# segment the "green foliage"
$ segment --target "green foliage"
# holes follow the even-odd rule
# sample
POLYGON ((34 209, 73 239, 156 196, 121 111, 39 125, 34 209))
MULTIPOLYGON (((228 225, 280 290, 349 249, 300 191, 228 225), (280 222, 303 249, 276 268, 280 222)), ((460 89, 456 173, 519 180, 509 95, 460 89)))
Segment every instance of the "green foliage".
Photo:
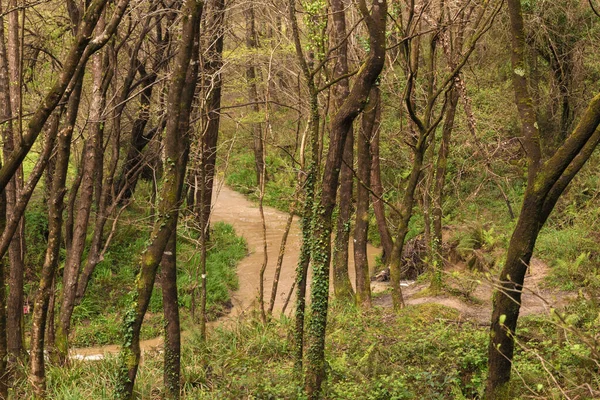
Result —
POLYGON ((25 239, 28 251, 26 253, 25 265, 35 266, 39 266, 43 264, 47 245, 48 227, 48 219, 47 210, 40 204, 36 202, 27 208, 25 215, 25 239))
MULTIPOLYGON (((77 347, 122 343, 122 327, 123 311, 131 308, 132 301, 130 293, 134 285, 139 255, 147 246, 146 240, 150 233, 150 226, 130 223, 135 213, 126 215, 126 219, 119 225, 110 248, 102 262, 98 265, 90 282, 87 293, 80 304, 75 307, 73 315, 74 322, 72 344, 77 347)), ((236 264, 247 254, 245 243, 242 237, 237 237, 232 227, 223 223, 215 223, 211 233, 211 242, 207 257, 207 273, 212 278, 208 280, 207 310, 210 318, 215 318, 226 310, 230 297, 229 292, 237 288, 236 264)), ((178 275, 179 301, 181 306, 189 309, 191 304, 190 287, 194 284, 199 257, 199 252, 195 245, 181 238, 178 242, 178 275)), ((163 326, 162 311, 162 291, 159 285, 155 285, 148 309, 148 316, 142 327, 142 339, 149 339, 161 335, 163 326)))
POLYGON ((600 263, 600 254, 597 240, 593 237, 588 225, 580 221, 572 226, 559 229, 551 226, 543 230, 537 242, 538 255, 549 261, 553 269, 547 280, 551 285, 566 290, 574 290, 578 288, 592 287, 600 291, 600 274, 598 270, 600 263))
MULTIPOLYGON (((488 328, 461 321, 456 310, 433 304, 410 306, 395 314, 376 308, 364 314, 355 307, 335 303, 330 311, 326 352, 327 378, 323 388, 323 399, 476 399, 482 397, 486 372, 488 328)), ((274 399, 303 399, 302 385, 295 374, 292 355, 294 347, 290 338, 294 322, 287 318, 263 324, 255 314, 229 328, 218 328, 211 332, 210 340, 204 341, 192 333, 185 337, 182 355, 182 398, 207 399, 230 399, 251 398, 274 399)), ((592 334, 600 328, 600 319, 588 302, 581 300, 566 310, 565 319, 570 315, 581 315, 580 319, 567 327, 556 317, 523 317, 517 335, 515 362, 519 378, 511 380, 511 398, 523 399, 532 394, 528 388, 535 388, 539 398, 561 398, 559 386, 585 398, 584 382, 594 386, 600 383, 589 348, 570 329, 577 327, 584 336, 592 334)), ((115 387, 117 364, 113 357, 97 362, 76 362, 67 370, 53 366, 49 368, 49 397, 60 399, 109 398, 115 387)), ((136 389, 140 398, 154 398, 160 395, 162 388, 162 355, 149 353, 144 359, 144 367, 140 369, 136 389)), ((25 399, 30 388, 24 380, 14 388, 25 399)))
MULTIPOLYGON (((264 204, 278 209, 284 211, 290 211, 290 206, 294 199, 294 193, 296 182, 296 176, 294 171, 280 155, 274 154, 269 154, 266 159, 267 171, 267 180, 265 188, 264 204)), ((246 195, 254 201, 258 201, 260 195, 257 185, 256 173, 254 157, 251 153, 245 152, 246 153, 235 154, 231 156, 230 161, 236 167, 227 169, 225 178, 226 184, 241 193, 246 195)))

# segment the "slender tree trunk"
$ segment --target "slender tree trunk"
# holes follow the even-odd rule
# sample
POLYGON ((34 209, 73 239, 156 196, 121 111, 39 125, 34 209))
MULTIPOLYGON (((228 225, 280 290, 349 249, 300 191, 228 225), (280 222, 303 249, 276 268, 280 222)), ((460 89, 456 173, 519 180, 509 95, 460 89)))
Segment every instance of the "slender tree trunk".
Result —
POLYGON ((373 1, 370 13, 365 1, 361 0, 358 5, 368 29, 370 45, 369 53, 357 76, 349 95, 334 116, 332 120, 327 159, 324 171, 319 202, 313 214, 313 233, 312 262, 313 279, 311 287, 311 315, 308 334, 307 366, 305 376, 305 390, 309 399, 319 398, 322 383, 325 378, 325 336, 327 321, 331 251, 332 212, 335 206, 344 146, 352 124, 364 107, 372 87, 376 82, 383 67, 385 58, 385 36, 387 12, 387 2, 383 0, 373 1))
POLYGON ((297 285, 294 335, 295 353, 295 368, 299 375, 302 371, 304 348, 304 333, 307 283, 308 270, 311 259, 311 237, 312 231, 311 227, 312 213, 315 197, 315 190, 318 173, 318 148, 319 114, 316 93, 311 95, 311 114, 309 131, 310 131, 312 146, 311 159, 304 184, 304 206, 302 211, 301 224, 302 240, 299 259, 296 271, 296 279, 297 285))
MULTIPOLYGON (((262 170, 265 165, 262 136, 262 128, 260 123, 250 122, 252 138, 253 136, 256 176, 256 181, 259 186, 263 172, 262 170)), ((255 115, 251 119, 256 119, 260 110, 258 102, 257 77, 256 68, 254 61, 253 55, 246 69, 246 78, 248 86, 248 99, 251 104, 251 110, 255 115)), ((245 11, 246 35, 246 45, 250 52, 255 52, 258 46, 255 22, 255 11, 253 2, 249 2, 245 11)))
POLYGON ((162 279, 163 310, 164 314, 165 324, 164 363, 163 379, 165 388, 165 399, 179 399, 180 395, 180 349, 181 345, 180 330, 179 309, 177 291, 176 246, 177 234, 174 230, 163 254, 161 263, 162 279))
POLYGON ((181 204, 182 192, 189 151, 189 122, 198 76, 198 63, 191 60, 197 60, 199 52, 199 29, 202 7, 202 3, 198 1, 187 1, 184 6, 182 17, 183 28, 170 85, 167 104, 167 121, 165 139, 165 149, 166 161, 163 184, 158 209, 160 217, 156 220, 149 245, 141 256, 137 284, 130 310, 126 314, 124 327, 125 337, 121 355, 122 371, 117 389, 117 395, 128 399, 132 398, 135 380, 141 355, 140 346, 140 331, 151 297, 157 269, 171 235, 176 231, 179 208, 181 204))
MULTIPOLYGON (((90 213, 92 206, 95 181, 101 172, 96 169, 99 165, 97 161, 102 155, 104 121, 102 115, 104 111, 106 100, 106 92, 103 92, 104 63, 102 53, 96 53, 92 58, 92 74, 93 78, 92 97, 92 102, 90 110, 90 128, 84 144, 84 151, 82 155, 81 182, 80 194, 78 198, 72 244, 66 258, 63 275, 63 286, 58 328, 56 332, 56 339, 57 349, 63 362, 68 358, 68 337, 70 330, 71 318, 75 304, 78 277, 87 236, 90 213)), ((104 22, 100 22, 97 29, 100 33, 104 27, 104 22)))
MULTIPOLYGON (((350 300, 354 295, 348 272, 348 267, 350 228, 352 211, 353 177, 354 133, 352 127, 346 140, 340 176, 339 209, 333 255, 333 285, 336 298, 350 300)), ((333 24, 332 39, 333 43, 340 46, 335 53, 336 61, 334 68, 334 79, 348 74, 348 59, 347 52, 348 44, 346 38, 346 6, 342 0, 331 0, 331 7, 333 24)), ((350 92, 348 79, 346 77, 333 87, 333 100, 334 112, 338 110, 350 92)))
POLYGON ((513 83, 516 103, 522 126, 523 145, 527 151, 528 162, 528 181, 520 214, 507 251, 507 257, 498 282, 499 288, 494 295, 494 301, 488 350, 488 376, 485 394, 485 398, 489 400, 503 399, 510 396, 508 384, 510 377, 514 351, 514 340, 520 308, 521 295, 525 276, 535 245, 538 234, 564 190, 590 157, 600 141, 600 94, 596 95, 590 102, 573 132, 547 161, 541 163, 540 135, 531 96, 529 92, 528 76, 525 67, 525 39, 521 3, 517 0, 508 0, 508 7, 511 24, 513 83))
MULTIPOLYGON (((9 376, 7 370, 7 353, 6 310, 6 289, 4 276, 5 266, 4 260, 0 259, 0 399, 8 399, 9 376)), ((6 208, 5 194, 3 190, 0 194, 0 229, 4 229, 5 222, 6 208)))
POLYGON ((371 88, 368 102, 363 113, 361 130, 358 136, 357 157, 358 161, 357 174, 358 183, 357 188, 356 224, 354 234, 354 256, 356 275, 356 293, 357 305, 368 309, 371 305, 371 295, 369 269, 367 253, 367 245, 369 222, 369 206, 371 167, 370 145, 374 132, 379 130, 380 112, 380 91, 378 85, 371 88))
POLYGON ((45 259, 40 276, 40 282, 35 296, 32 320, 30 364, 30 381, 37 396, 44 397, 46 388, 45 369, 45 350, 44 339, 49 302, 51 296, 52 284, 58 264, 63 220, 64 198, 66 190, 66 180, 70 156, 72 135, 79 107, 82 85, 83 80, 79 79, 69 99, 65 125, 59 133, 56 166, 53 174, 51 194, 48 205, 49 221, 48 245, 46 250, 45 259))
MULTIPOLYGON (((306 170, 306 177, 303 185, 304 193, 304 206, 302 210, 301 224, 302 240, 299 259, 296 271, 296 284, 297 288, 295 317, 294 340, 295 349, 294 354, 295 371, 300 376, 303 371, 304 342, 305 338, 304 332, 308 268, 311 260, 312 248, 312 214, 315 201, 315 189, 320 166, 319 145, 320 115, 319 111, 318 92, 315 85, 314 76, 310 71, 309 65, 304 55, 296 14, 296 5, 295 0, 289 0, 288 9, 294 43, 298 62, 301 66, 303 74, 309 93, 309 108, 310 112, 307 129, 311 146, 311 151, 309 164, 306 170)), ((304 146, 301 150, 301 166, 304 167, 304 146)))
MULTIPOLYGON (((210 216, 212 208, 212 200, 217 152, 217 145, 220 126, 220 115, 222 88, 222 75, 223 61, 222 56, 224 43, 225 21, 225 0, 214 0, 212 4, 212 17, 208 34, 209 40, 212 44, 208 50, 208 58, 203 71, 206 80, 205 85, 211 87, 206 106, 206 128, 203 134, 202 143, 202 166, 204 170, 205 178, 199 182, 205 186, 204 202, 196 202, 196 215, 204 221, 203 226, 210 227, 210 216)), ((207 241, 211 230, 207 228, 207 241)))
POLYGON ((441 290, 443 282, 442 277, 442 272, 444 263, 442 255, 442 229, 444 190, 446 177, 447 165, 450 149, 450 144, 456 111, 459 97, 459 93, 457 89, 453 88, 450 93, 444 123, 442 130, 442 136, 438 156, 435 167, 435 175, 433 193, 433 210, 432 208, 433 230, 432 245, 433 268, 431 280, 431 286, 434 292, 441 290))
MULTIPOLYGON (((20 116, 20 92, 18 88, 19 82, 19 50, 18 36, 18 11, 9 12, 8 36, 9 40, 8 53, 4 39, 4 27, 3 18, 0 18, 0 63, 0 89, 3 104, 0 118, 6 122, 2 128, 3 150, 4 159, 8 158, 15 148, 15 141, 19 140, 18 130, 19 124, 17 123, 17 135, 14 130, 12 120, 13 115, 20 116)), ((6 322, 7 346, 9 358, 9 368, 11 368, 22 354, 23 277, 24 271, 21 236, 22 220, 16 229, 9 246, 9 277, 8 281, 9 291, 7 301, 7 318, 6 322)), ((5 190, 6 214, 3 227, 6 227, 6 221, 15 214, 18 191, 21 185, 22 169, 10 180, 5 190)))
POLYGON ((157 74, 153 73, 147 76, 147 84, 140 97, 140 105, 138 115, 132 126, 130 147, 126 155, 122 170, 115 186, 115 194, 124 191, 119 202, 126 203, 134 194, 143 160, 143 151, 153 138, 162 128, 161 124, 156 128, 145 130, 150 118, 150 106, 153 89, 154 84, 157 78, 157 74))
POLYGON ((291 227, 293 222, 295 207, 296 202, 291 206, 291 210, 288 216, 282 237, 275 270, 272 287, 268 310, 268 315, 273 315, 273 311, 276 299, 281 272, 287 241, 291 227))
POLYGON ((409 178, 400 207, 400 218, 397 229, 395 241, 393 245, 389 263, 390 273, 390 281, 392 288, 392 297, 394 309, 399 309, 405 307, 400 284, 401 276, 402 254, 410 220, 412 216, 412 209, 414 205, 416 188, 420 178, 424 155, 424 141, 421 147, 417 146, 414 150, 414 157, 409 178))
POLYGON ((392 236, 389 230, 386 218, 385 207, 383 199, 384 192, 381 178, 380 155, 380 131, 375 129, 370 147, 371 153, 371 175, 370 179, 371 183, 373 208, 383 249, 382 262, 386 266, 392 253, 393 241, 392 236))

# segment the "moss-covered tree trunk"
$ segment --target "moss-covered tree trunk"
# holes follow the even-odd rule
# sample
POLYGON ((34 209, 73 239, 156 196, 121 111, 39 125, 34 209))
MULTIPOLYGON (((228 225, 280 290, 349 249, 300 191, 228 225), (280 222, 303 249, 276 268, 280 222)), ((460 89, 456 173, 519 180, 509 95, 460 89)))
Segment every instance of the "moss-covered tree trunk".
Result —
MULTIPOLYGON (((319 171, 319 136, 320 118, 318 96, 313 74, 305 57, 296 16, 296 0, 289 0, 288 10, 292 33, 297 59, 303 74, 309 94, 309 108, 310 114, 308 122, 308 133, 311 146, 310 158, 303 186, 304 196, 304 203, 301 216, 301 224, 302 240, 298 264, 296 268, 296 301, 294 335, 294 363, 297 374, 301 376, 303 368, 304 343, 305 337, 304 333, 307 283, 308 270, 311 259, 312 239, 311 241, 312 229, 311 221, 315 198, 315 191, 317 178, 319 171)), ((304 147, 301 151, 302 161, 300 165, 304 165, 304 147)))
POLYGON ((432 199, 433 203, 432 212, 432 220, 433 232, 431 244, 431 251, 433 266, 431 280, 431 285, 434 292, 441 290, 442 282, 443 256, 442 258, 442 229, 444 190, 448 160, 450 152, 451 140, 459 94, 457 89, 453 88, 450 93, 443 127, 441 140, 435 167, 432 199))
MULTIPOLYGON (((339 204, 335 241, 333 252, 333 285, 336 298, 348 300, 352 298, 354 293, 351 285, 348 270, 350 228, 351 222, 354 174, 353 170, 354 150, 354 134, 351 127, 345 144, 340 175, 339 204)), ((335 62, 333 79, 345 76, 349 73, 348 60, 348 48, 346 26, 346 6, 342 0, 330 0, 333 24, 332 37, 333 45, 338 47, 334 54, 335 62)), ((334 113, 339 109, 350 92, 349 79, 345 78, 340 80, 333 88, 333 99, 334 113)))
POLYGON ((177 264, 176 249, 177 233, 173 232, 164 251, 161 263, 162 280, 163 309, 165 322, 164 345, 164 362, 163 379, 165 390, 165 399, 179 399, 180 391, 180 356, 181 340, 180 329, 179 308, 177 290, 177 264))
POLYGON ((306 394, 311 399, 319 398, 322 383, 325 378, 325 336, 327 321, 331 248, 332 213, 335 206, 341 165, 345 141, 355 119, 362 111, 367 101, 371 88, 375 84, 384 65, 385 57, 385 35, 387 12, 387 2, 383 0, 373 1, 370 11, 365 1, 361 0, 358 5, 369 33, 370 45, 369 53, 356 78, 349 95, 333 117, 329 139, 329 146, 318 203, 313 214, 312 255, 313 280, 311 286, 311 312, 308 330, 308 344, 305 383, 306 394))
POLYGON ((182 31, 171 79, 167 104, 167 122, 164 142, 166 161, 163 183, 160 193, 157 218, 150 238, 150 243, 141 255, 139 264, 140 270, 138 275, 130 309, 126 314, 124 323, 125 341, 121 354, 121 373, 116 395, 128 399, 133 397, 134 383, 138 368, 141 354, 139 341, 142 323, 150 301, 156 276, 156 272, 171 235, 176 234, 176 229, 189 150, 189 123, 198 75, 198 62, 190 62, 197 59, 199 50, 199 27, 203 2, 193 0, 185 3, 182 15, 182 31))
POLYGON ((361 129, 358 135, 357 154, 357 177, 358 181, 357 190, 356 221, 354 233, 354 257, 356 276, 356 299, 359 306, 366 308, 371 307, 371 295, 369 269, 367 251, 369 220, 369 208, 371 168, 371 161, 370 145, 374 132, 379 129, 380 109, 380 91, 378 86, 373 86, 370 93, 368 102, 363 113, 361 129))
POLYGON ((371 175, 370 180, 371 184, 373 211, 376 219, 378 232, 379 232, 382 248, 383 248, 382 259, 383 264, 387 265, 393 246, 393 241, 386 218, 385 205, 383 198, 384 192, 381 176, 380 153, 380 131, 375 129, 370 147, 371 153, 371 175))
POLYGON ((541 163, 540 135, 532 98, 529 91, 527 72, 525 66, 525 38, 521 2, 517 0, 509 0, 508 5, 511 24, 512 48, 513 87, 522 127, 523 144, 527 152, 528 162, 528 181, 518 221, 510 241, 506 260, 499 278, 499 287, 494 296, 488 355, 488 376, 485 394, 485 398, 489 400, 503 399, 511 396, 508 384, 510 379, 514 350, 514 340, 520 308, 520 303, 525 274, 532 256, 538 234, 564 190, 589 158, 600 141, 600 94, 596 95, 589 103, 577 126, 565 141, 547 161, 541 163))
POLYGON ((421 144, 416 146, 413 153, 414 157, 411 169, 411 173, 405 189, 403 198, 399 208, 400 216, 396 233, 396 237, 389 260, 390 277, 390 281, 392 288, 392 297, 394 309, 399 309, 404 307, 404 302, 400 285, 402 260, 402 253, 414 204, 415 200, 415 193, 419 180, 423 166, 424 150, 424 140, 421 144))

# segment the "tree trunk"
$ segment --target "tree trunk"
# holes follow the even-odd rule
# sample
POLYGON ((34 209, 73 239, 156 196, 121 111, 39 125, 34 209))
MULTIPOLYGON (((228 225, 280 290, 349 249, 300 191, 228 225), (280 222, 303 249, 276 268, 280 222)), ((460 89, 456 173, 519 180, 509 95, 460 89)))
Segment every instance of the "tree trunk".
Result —
MULTIPOLYGON (((310 116, 308 122, 308 133, 311 145, 310 161, 306 173, 306 178, 304 182, 304 206, 302 210, 301 222, 302 240, 299 259, 296 271, 296 287, 297 285, 294 337, 295 350, 294 355, 295 370, 298 375, 302 375, 303 369, 305 312, 306 304, 306 293, 308 269, 312 255, 312 214, 315 201, 315 192, 320 163, 319 150, 319 138, 320 118, 318 98, 318 92, 316 88, 314 77, 310 70, 309 65, 304 55, 296 14, 296 5, 295 0, 289 0, 288 10, 297 59, 302 69, 303 74, 309 93, 309 104, 310 116)), ((304 168, 304 147, 301 151, 301 167, 304 168)))
POLYGON ((30 363, 30 381, 37 396, 44 397, 46 389, 45 368, 45 350, 44 339, 49 302, 51 296, 52 284, 58 264, 63 220, 64 198, 66 190, 66 180, 69 163, 71 144, 71 140, 79 106, 83 80, 79 79, 69 99, 65 125, 59 133, 56 166, 53 174, 51 194, 48 205, 49 223, 48 245, 46 250, 45 259, 40 276, 40 282, 35 296, 32 320, 30 363))
POLYGON ((444 123, 442 130, 442 136, 437 160, 435 166, 435 175, 433 193, 433 207, 432 211, 433 223, 433 235, 431 244, 432 248, 432 269, 431 286, 434 292, 441 290, 442 286, 442 272, 444 264, 443 258, 441 253, 442 249, 442 229, 444 190, 446 177, 447 165, 450 149, 450 144, 456 111, 459 97, 459 93, 457 89, 453 88, 450 93, 444 123))
MULTIPOLYGON (((0 91, 2 95, 2 105, 0 118, 6 122, 2 130, 3 148, 3 156, 6 160, 15 148, 15 141, 20 137, 14 133, 12 119, 13 115, 19 115, 20 105, 20 92, 14 83, 13 64, 18 75, 18 37, 13 37, 15 30, 18 34, 18 15, 16 10, 9 13, 9 49, 12 53, 8 54, 4 38, 4 27, 3 18, 0 18, 0 91), (16 107, 11 106, 17 101, 16 107), (14 50, 11 45, 15 45, 14 50)), ((23 299, 23 281, 24 269, 20 230, 18 226, 9 245, 9 277, 8 281, 9 291, 7 302, 7 318, 6 323, 7 347, 9 358, 9 368, 11 368, 22 354, 22 321, 23 299)), ((7 225, 6 221, 16 213, 16 203, 22 170, 10 181, 6 187, 4 196, 6 211, 4 222, 4 229, 7 225)))
MULTIPOLYGON (((101 173, 97 169, 99 165, 97 161, 102 155, 104 122, 102 117, 106 101, 106 94, 103 90, 104 63, 102 53, 96 53, 92 58, 92 102, 90 106, 90 120, 88 136, 84 143, 84 151, 82 155, 81 182, 80 194, 77 203, 77 210, 71 247, 66 256, 62 282, 63 286, 58 328, 56 332, 57 350, 64 363, 68 356, 68 337, 70 330, 71 317, 74 309, 78 278, 88 230, 89 219, 92 206, 95 181, 101 173)), ((101 21, 98 25, 98 32, 102 31, 105 25, 101 21)))
POLYGON ((387 10, 387 2, 383 0, 373 1, 370 13, 365 1, 361 0, 358 4, 368 29, 370 46, 369 53, 356 78, 349 95, 334 116, 332 120, 328 152, 323 177, 319 202, 313 214, 313 233, 312 262, 313 279, 311 287, 311 315, 308 333, 307 367, 305 377, 305 390, 309 399, 319 398, 322 383, 325 378, 325 339, 328 305, 332 217, 333 210, 335 206, 344 145, 353 122, 363 109, 372 87, 376 82, 384 65, 385 55, 385 37, 387 10))
POLYGON ((416 146, 413 153, 414 158, 409 178, 400 207, 400 218, 397 229, 395 241, 393 245, 389 263, 390 273, 390 281, 392 288, 392 294, 393 306, 396 310, 405 307, 400 284, 401 277, 402 255, 404 244, 408 230, 410 220, 412 216, 412 209, 414 205, 416 187, 417 187, 420 178, 425 149, 425 141, 423 141, 421 146, 416 146))
POLYGON ((369 222, 369 194, 371 171, 371 162, 370 145, 374 132, 379 130, 380 112, 380 92, 378 86, 373 86, 370 93, 368 102, 363 113, 361 129, 358 138, 357 156, 358 160, 357 175, 358 182, 357 189, 356 223, 354 234, 354 256, 356 275, 356 294, 357 304, 364 308, 371 308, 371 295, 369 269, 367 253, 367 245, 369 222))
POLYGON ((511 24, 513 83, 515 98, 522 126, 523 145, 527 151, 528 162, 528 182, 520 214, 508 248, 506 261, 500 275, 499 288, 494 295, 492 318, 488 351, 488 376, 484 398, 491 400, 502 399, 510 396, 508 384, 510 378, 514 346, 514 339, 520 308, 520 302, 524 279, 534 248, 538 234, 564 190, 589 158, 600 141, 600 132, 597 128, 600 123, 600 93, 592 99, 574 131, 548 160, 541 165, 540 136, 532 99, 530 94, 524 56, 525 52, 525 39, 521 3, 517 0, 508 0, 508 7, 511 24))
POLYGON ((204 202, 196 202, 196 216, 202 219, 202 225, 206 227, 207 241, 209 237, 210 216, 212 208, 212 200, 217 152, 217 145, 220 126, 220 115, 222 88, 222 79, 221 70, 223 66, 222 52, 223 53, 225 27, 224 23, 225 7, 225 0, 214 0, 212 4, 212 18, 210 23, 209 40, 213 45, 208 48, 207 60, 204 66, 205 84, 212 88, 208 97, 206 108, 206 127, 202 139, 202 166, 205 177, 200 183, 204 186, 204 202))
POLYGON ((132 398, 135 380, 141 355, 140 346, 140 331, 151 297, 157 269, 171 235, 176 232, 178 213, 181 201, 189 150, 189 139, 188 135, 190 115, 198 76, 198 63, 191 60, 197 60, 199 52, 199 31, 202 3, 197 1, 188 1, 185 5, 182 15, 183 26, 180 43, 170 84, 167 106, 167 121, 165 139, 165 147, 166 163, 158 210, 160 216, 155 222, 149 245, 141 256, 137 285, 134 293, 130 310, 126 314, 124 328, 125 335, 121 358, 121 368, 120 381, 117 388, 117 395, 128 399, 132 398))
MULTIPOLYGON (((353 182, 354 133, 352 127, 346 140, 340 175, 339 204, 335 243, 333 251, 333 281, 334 293, 336 298, 348 300, 352 298, 354 294, 349 278, 348 265, 350 229, 352 210, 353 182)), ((348 74, 348 47, 346 27, 346 17, 345 12, 346 6, 342 0, 333 0, 330 2, 333 22, 332 37, 333 44, 340 47, 333 53, 336 60, 333 73, 333 80, 348 74)), ((339 109, 350 92, 348 77, 339 81, 333 88, 333 107, 335 113, 339 109)))
POLYGON ((341 167, 340 176, 339 201, 336 233, 334 241, 333 256, 333 283, 335 298, 349 300, 354 297, 354 293, 350 281, 348 269, 349 249, 349 243, 351 226, 353 191, 353 179, 354 175, 353 171, 354 135, 351 128, 346 141, 343 156, 343 162, 341 167))
POLYGON ((179 399, 180 395, 180 349, 181 345, 180 328, 179 309, 177 291, 177 275, 176 250, 177 232, 174 231, 165 248, 161 261, 162 281, 163 309, 165 322, 164 365, 163 378, 165 389, 165 398, 170 400, 179 399))
POLYGON ((392 252, 393 240, 387 224, 385 209, 385 205, 383 199, 384 192, 381 177, 380 157, 379 153, 380 147, 380 131, 375 129, 370 147, 371 153, 371 175, 370 179, 371 183, 373 208, 383 249, 382 262, 386 266, 392 252))
MULTIPOLYGON (((4 275, 5 267, 4 262, 0 258, 0 399, 8 399, 9 376, 7 372, 7 352, 6 311, 6 289, 4 275)), ((6 221, 5 217, 6 213, 6 204, 4 190, 0 194, 0 229, 4 229, 6 221)))
MULTIPOLYGON (((254 122, 258 117, 260 110, 258 102, 257 77, 254 55, 252 55, 250 60, 246 69, 246 78, 248 86, 248 99, 251 104, 251 109, 254 115, 251 116, 250 128, 253 140, 254 146, 253 145, 255 159, 256 181, 259 187, 262 175, 263 177, 263 168, 265 164, 262 136, 262 128, 260 123, 254 122)), ((253 2, 249 2, 245 11, 246 35, 246 45, 250 52, 254 52, 257 48, 257 35, 255 25, 255 12, 253 2)))

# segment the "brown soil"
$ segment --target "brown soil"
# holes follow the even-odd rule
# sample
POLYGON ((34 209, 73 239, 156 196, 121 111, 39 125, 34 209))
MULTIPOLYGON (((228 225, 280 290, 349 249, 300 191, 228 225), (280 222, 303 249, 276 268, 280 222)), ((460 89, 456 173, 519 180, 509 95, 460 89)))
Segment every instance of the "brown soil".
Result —
MULTIPOLYGON (((221 184, 215 195, 212 222, 222 221, 232 225, 237 233, 246 239, 248 247, 248 255, 238 265, 239 289, 231 295, 233 306, 230 313, 211 323, 210 327, 231 323, 251 310, 256 309, 258 302, 259 272, 263 261, 263 240, 262 225, 257 205, 251 202, 242 195, 221 184)), ((464 284, 465 277, 469 277, 465 267, 457 263, 454 269, 462 274, 460 279, 454 279, 450 271, 446 278, 452 295, 446 294, 435 296, 424 295, 428 285, 424 283, 403 282, 403 294, 407 305, 414 305, 426 303, 435 303, 458 309, 462 318, 482 324, 489 324, 491 316, 491 297, 494 285, 492 280, 484 278, 480 275, 470 277, 475 283, 470 287, 464 284), (461 292, 470 292, 470 296, 460 296, 461 292)), ((536 314, 547 314, 552 307, 559 307, 565 304, 573 294, 553 291, 543 288, 542 281, 548 272, 548 266, 539 259, 533 259, 529 274, 526 278, 521 315, 536 314)), ((265 305, 269 300, 272 286, 273 274, 288 214, 266 206, 264 210, 267 231, 268 261, 264 282, 265 294, 265 305)), ((275 316, 280 312, 295 278, 295 269, 299 256, 301 236, 300 227, 296 217, 288 238, 275 305, 275 316)), ((93 360, 100 359, 106 354, 113 354, 119 352, 119 346, 112 345, 91 348, 73 349, 71 353, 73 358, 93 360)), ((162 337, 142 341, 140 345, 143 352, 159 350, 162 345, 162 337)), ((391 296, 386 293, 375 298, 374 304, 387 307, 391 306, 391 296)), ((376 293, 388 290, 390 286, 385 282, 372 282, 372 291, 376 293)), ((369 265, 375 266, 375 257, 380 251, 369 245, 369 265)), ((349 268, 351 279, 354 285, 354 268, 351 250, 349 268)), ((286 312, 290 314, 293 307, 294 295, 286 312)))
MULTIPOLYGON (((474 274, 467 272, 465 266, 460 264, 455 266, 454 271, 460 273, 460 278, 455 278, 450 271, 445 278, 448 288, 445 293, 435 296, 431 296, 427 294, 428 283, 418 283, 403 289, 403 293, 406 305, 415 305, 427 303, 436 303, 458 310, 462 319, 469 320, 482 325, 489 325, 491 319, 492 305, 492 296, 495 286, 494 281, 480 274, 474 274), (469 279, 472 284, 463 284, 469 279)), ((567 304, 573 297, 574 293, 552 290, 544 287, 543 282, 549 271, 549 267, 542 260, 533 258, 527 275, 525 279, 525 288, 522 295, 522 301, 520 315, 548 314, 552 308, 559 308, 567 304)), ((375 304, 386 307, 392 307, 391 295, 387 294, 376 299, 375 304)))
MULTIPOLYGON (((212 222, 222 221, 233 226, 237 235, 243 236, 247 242, 248 254, 237 266, 237 272, 239 279, 239 289, 231 294, 233 307, 228 314, 211 323, 211 326, 228 324, 257 307, 258 303, 259 274, 263 261, 263 240, 262 223, 257 205, 248 200, 242 195, 221 184, 213 200, 212 222)), ((281 242, 288 215, 271 207, 264 207, 267 235, 267 249, 268 261, 264 279, 265 297, 265 304, 267 307, 271 293, 274 272, 281 242)), ((299 258, 301 237, 299 221, 295 216, 288 238, 274 309, 275 315, 279 314, 295 279, 295 269, 299 258)), ((71 349, 72 358, 91 360, 101 359, 103 354, 113 354, 118 352, 121 347, 114 345, 96 347, 71 349)), ((162 337, 140 342, 141 352, 155 351, 162 346, 162 337)), ((369 265, 375 266, 375 258, 379 251, 374 247, 368 246, 369 265)), ((386 290, 388 285, 372 281, 372 291, 377 292, 386 290)), ((354 282, 354 266, 351 252, 349 269, 351 281, 354 282)), ((293 296, 285 313, 290 314, 293 308, 294 296, 293 296)))

